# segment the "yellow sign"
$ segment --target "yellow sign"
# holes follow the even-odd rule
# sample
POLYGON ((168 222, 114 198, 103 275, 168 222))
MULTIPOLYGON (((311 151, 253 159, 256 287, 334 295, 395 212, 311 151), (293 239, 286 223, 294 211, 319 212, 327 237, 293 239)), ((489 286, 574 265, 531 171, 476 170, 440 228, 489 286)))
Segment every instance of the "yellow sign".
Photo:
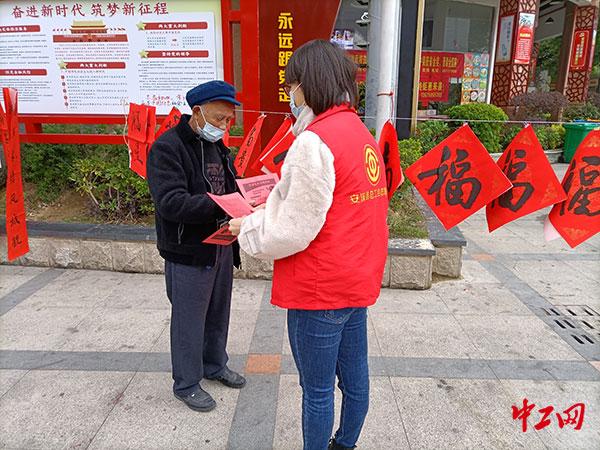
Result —
POLYGON ((365 145, 365 165, 367 177, 372 185, 377 185, 380 179, 381 175, 379 160, 376 151, 369 145, 365 145))

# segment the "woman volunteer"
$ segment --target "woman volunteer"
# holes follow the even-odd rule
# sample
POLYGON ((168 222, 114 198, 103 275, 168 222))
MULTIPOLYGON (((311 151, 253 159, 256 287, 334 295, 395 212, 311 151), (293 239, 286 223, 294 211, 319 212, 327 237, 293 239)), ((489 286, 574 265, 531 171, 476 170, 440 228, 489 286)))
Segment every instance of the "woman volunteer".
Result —
POLYGON ((325 40, 313 40, 298 48, 291 57, 285 71, 292 112, 297 119, 293 127, 296 138, 286 157, 280 181, 269 196, 265 207, 244 218, 229 221, 231 232, 238 234, 241 248, 254 257, 274 259, 272 304, 288 309, 288 333, 303 392, 302 421, 304 448, 312 450, 354 448, 368 411, 369 391, 367 348, 367 307, 375 303, 379 295, 387 252, 388 231, 386 221, 388 204, 383 160, 375 141, 352 107, 357 104, 356 67, 339 48, 325 40), (330 441, 334 417, 334 392, 336 375, 343 395, 339 428, 330 441))

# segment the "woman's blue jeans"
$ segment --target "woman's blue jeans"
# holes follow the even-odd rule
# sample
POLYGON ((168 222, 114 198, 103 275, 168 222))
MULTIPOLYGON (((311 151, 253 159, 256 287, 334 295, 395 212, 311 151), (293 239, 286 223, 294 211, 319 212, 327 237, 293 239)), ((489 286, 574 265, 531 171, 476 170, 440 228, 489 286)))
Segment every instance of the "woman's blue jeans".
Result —
POLYGON ((288 329, 290 345, 299 374, 303 393, 302 404, 302 427, 304 443, 304 450, 323 450, 327 448, 334 422, 334 391, 336 374, 338 379, 338 386, 342 393, 342 402, 339 428, 335 434, 336 443, 344 447, 353 447, 358 439, 368 410, 369 400, 368 348, 367 341, 367 308, 345 308, 336 310, 288 310, 288 329))

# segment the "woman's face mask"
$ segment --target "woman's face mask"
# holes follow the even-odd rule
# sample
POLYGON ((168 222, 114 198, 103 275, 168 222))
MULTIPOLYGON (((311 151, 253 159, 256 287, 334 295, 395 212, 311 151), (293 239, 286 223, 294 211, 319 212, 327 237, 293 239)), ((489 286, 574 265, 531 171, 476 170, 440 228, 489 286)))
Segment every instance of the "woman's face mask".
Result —
POLYGON ((204 127, 200 128, 197 120, 195 117, 196 127, 196 131, 200 136, 208 141, 213 143, 218 141, 223 138, 225 131, 213 125, 207 121, 202 108, 201 105, 199 108, 205 123, 204 127))
POLYGON ((297 118, 298 118, 305 106, 305 102, 301 105, 296 106, 294 99, 294 94, 300 86, 301 84, 300 82, 294 89, 289 92, 290 100, 290 108, 293 115, 297 118))

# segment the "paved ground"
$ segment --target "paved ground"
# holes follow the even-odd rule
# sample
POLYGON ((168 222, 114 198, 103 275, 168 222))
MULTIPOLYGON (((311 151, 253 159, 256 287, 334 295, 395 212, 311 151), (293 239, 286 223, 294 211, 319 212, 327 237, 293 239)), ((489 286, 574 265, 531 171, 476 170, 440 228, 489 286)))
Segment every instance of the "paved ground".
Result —
MULTIPOLYGON (((488 235, 481 212, 460 226, 469 242, 461 280, 439 282, 429 291, 384 290, 369 316, 372 394, 371 409, 358 447, 365 449, 519 448, 600 449, 600 235, 573 250, 560 241, 545 244, 542 235, 544 213, 539 212, 488 235), (560 428, 554 413, 549 426, 537 432, 533 426, 542 418, 538 410, 549 405, 561 412, 579 401, 586 406, 583 429, 560 428), (511 415, 511 405, 522 406, 524 397, 536 405, 525 433, 511 415)), ((218 406, 211 414, 194 413, 174 398, 171 392, 169 348, 169 310, 162 276, 24 267, 0 266, 0 448, 17 449, 89 448, 94 449, 300 449, 300 391, 286 336, 284 312, 269 306, 269 282, 236 280, 235 284, 229 348, 232 367, 247 374, 248 386, 239 392, 209 381, 203 385, 218 400, 218 406)), ((561 176, 566 166, 556 166, 561 176)))

